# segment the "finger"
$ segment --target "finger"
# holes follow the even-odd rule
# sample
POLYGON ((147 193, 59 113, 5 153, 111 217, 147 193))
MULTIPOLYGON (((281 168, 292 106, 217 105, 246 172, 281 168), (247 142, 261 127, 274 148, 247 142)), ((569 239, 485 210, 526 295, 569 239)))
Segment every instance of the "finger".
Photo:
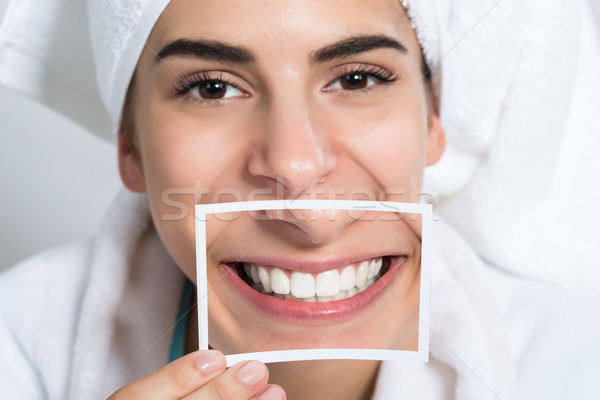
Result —
POLYGON ((194 393, 184 399, 187 400, 247 400, 252 399, 264 390, 268 380, 268 370, 264 363, 257 361, 245 361, 234 365, 224 373, 216 377, 194 393))
POLYGON ((280 386, 274 385, 267 385, 265 390, 264 390, 257 396, 252 400, 285 400, 286 396, 285 392, 280 386))
POLYGON ((200 388, 216 376, 225 371, 226 365, 225 357, 220 352, 212 350, 191 353, 172 362, 154 373, 119 390, 111 396, 110 400, 148 399, 152 400, 157 399, 166 400, 182 398, 200 388))

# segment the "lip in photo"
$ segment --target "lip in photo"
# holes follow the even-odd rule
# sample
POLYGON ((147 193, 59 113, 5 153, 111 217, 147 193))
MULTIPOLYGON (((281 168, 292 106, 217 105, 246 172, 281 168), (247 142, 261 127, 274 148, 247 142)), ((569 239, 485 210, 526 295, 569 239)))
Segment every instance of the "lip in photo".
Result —
POLYGON ((427 204, 357 201, 305 200, 265 201, 196 205, 197 275, 198 293, 208 293, 198 297, 199 343, 201 349, 218 348, 226 355, 229 365, 248 357, 268 362, 326 359, 356 359, 426 361, 428 357, 428 315, 429 311, 431 206, 427 204), (344 228, 340 235, 324 244, 305 241, 302 233, 317 225, 322 230, 344 228))

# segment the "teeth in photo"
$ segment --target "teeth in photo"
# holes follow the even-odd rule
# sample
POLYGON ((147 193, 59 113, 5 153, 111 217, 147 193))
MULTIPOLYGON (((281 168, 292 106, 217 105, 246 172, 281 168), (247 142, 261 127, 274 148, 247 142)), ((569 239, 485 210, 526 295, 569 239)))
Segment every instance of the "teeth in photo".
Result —
POLYGON ((290 280, 287 276, 282 270, 278 268, 274 268, 271 273, 271 287, 274 293, 285 295, 290 293, 290 280))
POLYGON ((307 298, 315 296, 315 280, 312 274, 304 273, 297 271, 292 273, 290 285, 291 289, 291 293, 298 298, 307 298))
POLYGON ((383 265, 383 258, 379 257, 375 262, 375 268, 374 272, 375 276, 378 276, 380 272, 383 265))
POLYGON ((363 287, 357 288, 355 288, 358 294, 369 288, 375 281, 373 278, 372 280, 368 280, 363 287))
POLYGON ((317 296, 317 302, 327 302, 334 301, 334 296, 317 296))
POLYGON ((334 301, 341 300, 345 299, 349 297, 348 292, 345 290, 341 290, 334 296, 332 296, 333 300, 334 301))
POLYGON ((264 289, 267 293, 271 293, 272 292, 271 279, 270 275, 267 270, 263 267, 262 266, 258 268, 258 276, 261 282, 264 289))
POLYGON ((370 280, 374 278, 378 273, 381 268, 382 264, 382 258, 378 258, 376 259, 371 261, 369 265, 369 272, 368 270, 367 280, 370 280))
POLYGON ((379 277, 383 262, 383 257, 361 262, 357 268, 355 264, 341 268, 324 271, 315 275, 298 271, 292 271, 279 268, 267 267, 244 263, 243 268, 246 274, 251 280, 251 287, 261 293, 291 300, 311 302, 321 302, 342 300, 353 296, 365 290, 373 284, 379 277))
POLYGON ((365 284, 367 280, 367 278, 369 271, 369 265, 370 265, 369 261, 363 261, 356 272, 356 287, 364 287, 365 284))
POLYGON ((318 297, 325 296, 333 296, 337 295, 340 290, 340 278, 339 274, 337 270, 331 270, 322 272, 317 275, 316 286, 316 293, 318 297))
POLYGON ((349 289, 355 286, 356 284, 356 272, 354 267, 352 266, 348 266, 343 269, 343 270, 340 276, 340 290, 344 291, 349 289))
POLYGON ((255 284, 256 283, 260 283, 260 280, 258 274, 258 270, 256 266, 255 265, 251 265, 250 267, 251 271, 251 277, 255 284))

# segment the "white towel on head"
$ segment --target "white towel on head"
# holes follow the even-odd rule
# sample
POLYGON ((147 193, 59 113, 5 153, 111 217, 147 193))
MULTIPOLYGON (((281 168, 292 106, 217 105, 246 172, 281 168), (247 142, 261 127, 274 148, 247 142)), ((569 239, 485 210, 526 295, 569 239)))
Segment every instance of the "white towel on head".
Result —
POLYGON ((91 37, 97 69, 97 79, 101 94, 112 121, 112 131, 117 132, 126 92, 138 60, 153 27, 162 12, 171 0, 88 0, 91 37))
POLYGON ((593 251, 600 237, 600 210, 591 203, 600 192, 600 158, 589 150, 600 148, 600 124, 596 115, 600 105, 597 94, 600 90, 600 48, 588 4, 584 1, 493 0, 454 2, 440 0, 420 1, 405 0, 417 32, 424 46, 440 46, 426 54, 438 59, 441 86, 439 90, 442 123, 447 135, 447 148, 440 162, 426 171, 425 191, 439 196, 441 215, 463 234, 480 255, 493 265, 520 275, 569 287, 596 290, 600 287, 600 264, 593 251), (438 30, 428 29, 434 19, 438 30))
POLYGON ((13 0, 8 4, 0 30, 0 83, 36 99, 53 108, 101 137, 113 141, 119 124, 125 93, 136 64, 150 31, 170 0, 42 0, 13 0))
POLYGON ((440 41, 444 35, 439 31, 440 27, 437 14, 444 14, 440 9, 440 5, 446 7, 446 3, 441 2, 437 8, 433 6, 431 2, 427 1, 411 0, 400 0, 410 18, 412 27, 418 38, 425 60, 430 68, 435 69, 439 62, 440 58, 440 49, 441 51, 440 41))

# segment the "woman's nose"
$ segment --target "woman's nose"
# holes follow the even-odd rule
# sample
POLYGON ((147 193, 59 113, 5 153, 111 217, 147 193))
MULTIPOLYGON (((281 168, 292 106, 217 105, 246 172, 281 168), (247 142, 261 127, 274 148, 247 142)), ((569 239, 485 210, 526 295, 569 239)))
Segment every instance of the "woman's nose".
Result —
POLYGON ((332 150, 330 139, 325 131, 315 126, 315 120, 312 116, 306 100, 299 96, 288 96, 272 103, 266 111, 265 123, 263 127, 262 139, 258 150, 251 155, 248 166, 249 173, 260 180, 259 186, 271 188, 282 184, 286 197, 296 197, 311 189, 318 182, 337 167, 337 157, 332 150))
MULTIPOLYGON (((336 168, 342 168, 338 163, 338 155, 333 147, 335 133, 329 131, 326 116, 319 114, 318 110, 311 111, 308 102, 300 96, 291 96, 274 103, 266 114, 262 142, 258 152, 251 156, 248 167, 252 176, 257 179, 261 188, 278 189, 273 194, 280 193, 284 199, 328 199, 328 189, 338 189, 335 185, 348 189, 349 182, 335 181, 345 174, 333 173, 336 168)), ((278 232, 293 241, 314 245, 322 244, 334 239, 351 223, 358 217, 356 212, 325 210, 274 210, 265 212, 270 220, 276 222, 278 232)))

